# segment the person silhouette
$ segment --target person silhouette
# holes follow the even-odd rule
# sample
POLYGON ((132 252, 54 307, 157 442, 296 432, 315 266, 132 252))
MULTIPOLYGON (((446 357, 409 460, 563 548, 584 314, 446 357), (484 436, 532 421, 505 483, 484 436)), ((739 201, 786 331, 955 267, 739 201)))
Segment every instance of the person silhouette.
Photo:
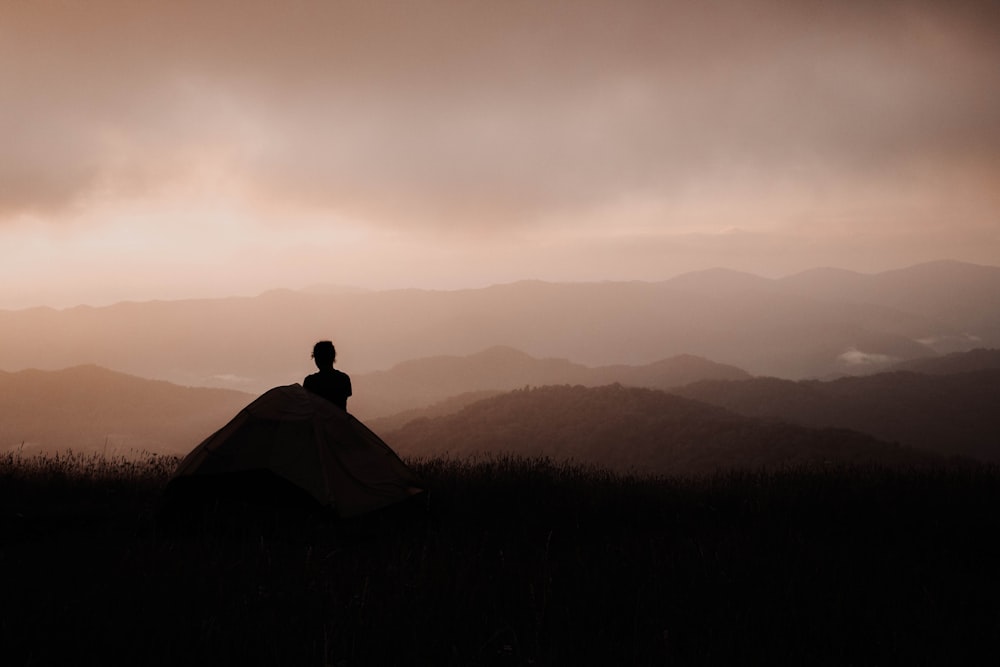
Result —
POLYGON ((318 341, 313 348, 312 356, 319 372, 306 376, 303 382, 303 387, 307 390, 330 401, 345 411, 347 400, 352 394, 352 390, 350 378, 347 374, 333 368, 336 357, 336 349, 331 341, 318 341))

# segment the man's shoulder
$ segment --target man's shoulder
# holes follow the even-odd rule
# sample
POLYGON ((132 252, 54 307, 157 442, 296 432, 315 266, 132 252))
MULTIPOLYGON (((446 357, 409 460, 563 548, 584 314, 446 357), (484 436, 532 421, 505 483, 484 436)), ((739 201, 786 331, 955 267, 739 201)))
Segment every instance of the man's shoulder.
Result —
POLYGON ((332 369, 332 372, 328 372, 324 375, 329 378, 335 378, 340 381, 349 381, 349 375, 341 371, 336 369, 332 369))
POLYGON ((345 381, 350 381, 350 377, 345 373, 336 369, 334 369, 327 371, 322 371, 307 375, 304 381, 309 383, 314 382, 329 382, 330 380, 345 381))

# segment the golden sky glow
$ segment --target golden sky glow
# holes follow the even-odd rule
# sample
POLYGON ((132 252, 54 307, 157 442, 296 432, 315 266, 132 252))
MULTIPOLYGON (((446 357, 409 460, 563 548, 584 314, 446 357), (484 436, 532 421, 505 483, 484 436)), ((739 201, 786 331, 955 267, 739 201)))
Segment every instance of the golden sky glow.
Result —
POLYGON ((557 280, 663 279, 684 271, 721 265, 773 276, 824 264, 872 272, 941 257, 1000 265, 1000 11, 993 2, 591 2, 113 2, 7 2, 0 10, 0 308, 257 293, 270 288, 330 283, 376 287, 463 287, 530 278, 557 280))

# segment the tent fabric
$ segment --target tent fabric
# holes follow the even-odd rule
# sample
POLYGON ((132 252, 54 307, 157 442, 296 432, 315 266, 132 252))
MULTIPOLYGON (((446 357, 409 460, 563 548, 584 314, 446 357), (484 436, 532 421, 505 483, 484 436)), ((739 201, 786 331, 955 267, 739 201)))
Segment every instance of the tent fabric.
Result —
POLYGON ((302 489, 321 504, 346 517, 365 513, 405 499, 422 491, 416 476, 385 442, 358 420, 329 401, 306 390, 298 384, 272 388, 245 407, 231 421, 201 443, 181 462, 172 479, 178 479, 260 471, 269 471, 302 489))

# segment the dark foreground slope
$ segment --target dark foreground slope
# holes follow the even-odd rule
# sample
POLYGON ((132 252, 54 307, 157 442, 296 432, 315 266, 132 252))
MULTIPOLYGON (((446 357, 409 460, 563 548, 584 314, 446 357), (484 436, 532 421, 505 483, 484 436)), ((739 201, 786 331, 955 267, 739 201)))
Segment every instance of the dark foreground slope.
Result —
POLYGON ((400 429, 384 435, 386 441, 403 454, 414 456, 450 455, 460 457, 496 452, 533 457, 549 457, 603 466, 615 470, 667 474, 706 474, 722 469, 766 467, 770 468, 807 463, 877 463, 887 465, 911 465, 932 461, 932 456, 886 443, 860 433, 834 429, 816 429, 749 418, 724 409, 654 390, 609 385, 604 387, 559 386, 520 390, 480 401, 452 415, 411 421, 400 429))
POLYGON ((432 491, 423 504, 347 522, 257 507, 239 514, 212 512, 183 534, 164 533, 152 518, 171 460, 135 463, 89 459, 32 462, 0 457, 0 642, 3 664, 202 665, 710 665, 983 664, 1000 640, 998 549, 1000 477, 995 469, 969 467, 903 472, 877 468, 807 469, 680 480, 635 479, 537 461, 505 459, 466 464, 426 461, 415 465, 432 491))

